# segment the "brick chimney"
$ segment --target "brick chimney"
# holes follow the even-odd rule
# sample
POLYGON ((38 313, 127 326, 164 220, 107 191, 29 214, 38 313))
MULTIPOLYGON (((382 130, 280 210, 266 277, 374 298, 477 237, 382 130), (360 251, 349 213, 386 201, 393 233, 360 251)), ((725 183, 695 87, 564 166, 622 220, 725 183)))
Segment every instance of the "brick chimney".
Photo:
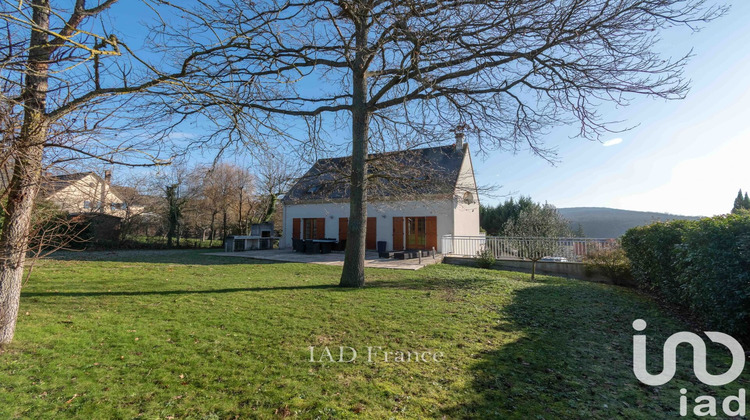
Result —
POLYGON ((102 186, 100 201, 100 206, 99 210, 101 214, 106 212, 107 205, 106 201, 108 193, 111 184, 112 170, 105 170, 104 175, 104 182, 102 186))
POLYGON ((464 148, 465 140, 465 135, 463 131, 458 129, 455 130, 456 150, 460 150, 464 148))

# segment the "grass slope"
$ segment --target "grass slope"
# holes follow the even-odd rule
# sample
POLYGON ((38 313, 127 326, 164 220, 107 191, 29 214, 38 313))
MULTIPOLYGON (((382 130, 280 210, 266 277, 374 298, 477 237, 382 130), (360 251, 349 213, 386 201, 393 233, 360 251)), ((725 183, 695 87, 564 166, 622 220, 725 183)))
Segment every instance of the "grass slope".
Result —
MULTIPOLYGON (((689 367, 680 366, 678 378, 660 388, 641 386, 631 373, 632 320, 642 317, 650 322, 647 332, 661 343, 669 334, 686 328, 648 300, 627 289, 549 277, 533 283, 523 274, 440 265, 417 271, 368 270, 368 286, 354 291, 336 288, 340 268, 202 256, 199 251, 135 251, 80 254, 41 262, 24 288, 16 339, 0 356, 0 418, 274 418, 292 416, 303 418, 635 418, 647 419, 678 415, 679 389, 684 386, 696 394, 709 392, 696 384, 689 367), (367 363, 363 354, 355 363, 309 363, 309 346, 327 346, 337 351, 338 346, 351 346, 364 353, 367 346, 380 346, 388 350, 431 350, 446 353, 441 363, 367 363)), ((713 360, 713 371, 723 371, 724 360, 713 360)))

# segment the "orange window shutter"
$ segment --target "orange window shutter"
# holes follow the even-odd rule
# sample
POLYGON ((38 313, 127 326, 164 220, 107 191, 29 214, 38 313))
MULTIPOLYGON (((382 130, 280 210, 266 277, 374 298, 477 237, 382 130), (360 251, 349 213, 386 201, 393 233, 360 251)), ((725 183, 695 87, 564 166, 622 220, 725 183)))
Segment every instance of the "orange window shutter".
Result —
POLYGON ((293 235, 293 239, 301 239, 300 232, 300 227, 301 219, 297 218, 293 218, 292 227, 293 235))
POLYGON ((404 238, 404 217, 393 217, 393 248, 396 252, 404 249, 403 236, 404 238))
POLYGON ((339 218, 339 238, 338 236, 339 241, 342 241, 347 239, 348 231, 348 218, 339 218))
POLYGON ((377 233, 377 218, 373 217, 368 217, 366 223, 366 249, 376 249, 377 233))
POLYGON ((325 218, 317 218, 316 221, 316 228, 317 232, 316 239, 321 239, 325 238, 325 218))
POLYGON ((433 247, 437 249, 437 216, 430 216, 426 218, 426 248, 430 251, 433 247))

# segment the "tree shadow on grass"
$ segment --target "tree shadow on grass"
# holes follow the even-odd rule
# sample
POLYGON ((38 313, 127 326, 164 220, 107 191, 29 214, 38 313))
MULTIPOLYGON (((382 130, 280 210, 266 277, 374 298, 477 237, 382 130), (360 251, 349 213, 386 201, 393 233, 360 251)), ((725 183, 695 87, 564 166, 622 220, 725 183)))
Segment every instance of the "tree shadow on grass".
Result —
POLYGON ((84 291, 78 292, 22 292, 20 297, 88 297, 111 296, 137 296, 160 295, 179 295, 202 294, 219 294, 232 293, 255 292, 268 292, 298 290, 322 290, 339 291, 343 292, 357 290, 349 288, 342 288, 337 285, 301 285, 299 286, 256 287, 238 288, 227 288, 196 290, 162 290, 140 291, 94 291, 88 292, 84 291))
MULTIPOLYGON (((692 356, 689 348, 681 348, 677 360, 687 360, 686 366, 678 363, 678 374, 673 381, 661 387, 649 387, 641 384, 632 373, 632 321, 641 318, 649 321, 648 329, 650 350, 649 359, 651 372, 661 369, 661 345, 667 337, 685 327, 661 314, 652 302, 629 291, 618 288, 575 282, 568 282, 517 289, 511 304, 500 309, 501 320, 496 328, 506 334, 509 343, 477 355, 478 360, 471 366, 473 381, 460 398, 463 403, 443 408, 447 418, 603 418, 654 418, 679 417, 679 388, 686 387, 694 396, 715 393, 726 395, 733 391, 737 395, 738 384, 724 390, 706 389, 694 379, 690 363, 692 356)), ((724 372, 730 363, 720 355, 709 359, 709 365, 715 372, 724 372)))
POLYGON ((168 264, 193 265, 208 265, 206 266, 249 264, 255 265, 274 264, 288 264, 292 262, 260 259, 249 257, 206 255, 213 252, 221 252, 221 250, 121 250, 99 251, 57 251, 45 259, 60 261, 112 262, 122 262, 168 264))
MULTIPOLYGON (((457 291, 478 291, 496 286, 498 280, 507 281, 519 281, 525 283, 530 283, 529 276, 525 274, 458 266, 438 264, 440 265, 431 265, 415 271, 400 271, 400 276, 384 275, 384 272, 393 272, 399 270, 384 270, 380 269, 376 272, 370 271, 365 287, 370 287, 426 291, 451 289, 457 291)), ((550 277, 544 276, 548 280, 550 277)))
POLYGON ((365 288, 393 289, 419 291, 425 291, 454 290, 458 291, 479 290, 492 285, 492 280, 490 279, 476 277, 448 280, 438 278, 420 277, 413 277, 401 278, 397 280, 372 280, 365 283, 365 288))
POLYGON ((166 295, 213 294, 253 292, 266 292, 300 290, 317 290, 335 292, 349 292, 362 291, 368 288, 389 289, 423 290, 425 291, 438 290, 446 288, 469 288, 471 283, 467 282, 457 285, 449 285, 443 282, 433 284, 427 281, 416 279, 407 279, 403 283, 395 281, 376 281, 366 284, 366 288, 359 288, 341 287, 337 284, 294 285, 261 287, 227 288, 196 290, 173 290, 121 291, 98 291, 22 292, 21 297, 86 297, 109 296, 133 296, 166 295))

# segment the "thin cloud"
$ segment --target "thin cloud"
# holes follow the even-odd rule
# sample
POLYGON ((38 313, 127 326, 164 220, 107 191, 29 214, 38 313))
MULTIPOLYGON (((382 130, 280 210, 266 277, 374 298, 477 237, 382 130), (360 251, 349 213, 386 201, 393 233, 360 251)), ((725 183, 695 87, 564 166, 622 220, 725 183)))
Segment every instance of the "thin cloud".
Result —
POLYGON ((624 140, 621 138, 615 138, 610 140, 609 140, 602 143, 602 144, 604 147, 608 147, 620 144, 624 140))

